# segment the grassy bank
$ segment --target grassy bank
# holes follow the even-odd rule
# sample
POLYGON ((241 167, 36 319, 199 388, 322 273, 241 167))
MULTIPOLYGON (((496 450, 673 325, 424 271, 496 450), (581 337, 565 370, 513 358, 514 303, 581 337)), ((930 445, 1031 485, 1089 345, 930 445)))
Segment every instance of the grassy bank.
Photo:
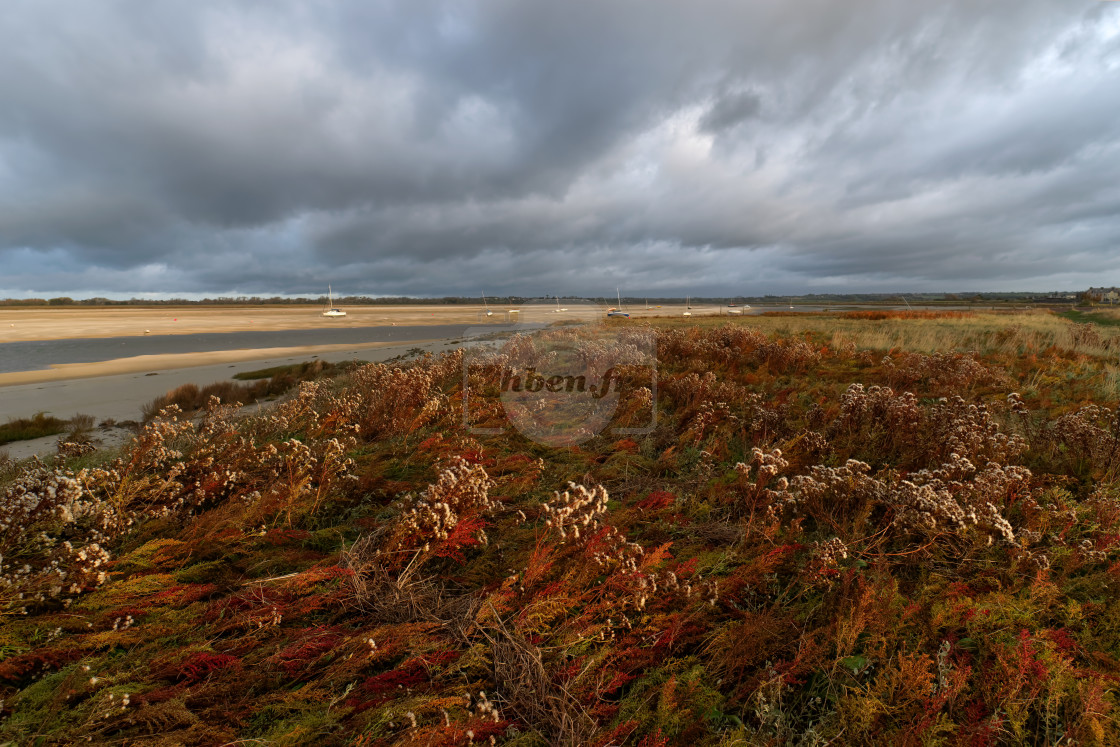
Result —
MULTIPOLYGON (((811 335, 814 340, 840 347, 850 344, 862 349, 887 351, 895 348, 915 352, 976 351, 983 354, 1016 355, 1035 353, 1052 348, 1073 350, 1099 356, 1115 355, 1119 330, 1097 329, 1087 335, 1082 324, 1050 311, 971 312, 919 312, 862 311, 839 314, 772 313, 735 319, 734 324, 745 323, 767 332, 790 336, 811 335)), ((731 318, 724 316, 657 319, 657 326, 673 328, 698 326, 704 328, 727 324, 731 318)), ((1104 318, 1094 314, 1087 318, 1099 326, 1104 318)))
POLYGON ((213 397, 221 404, 242 406, 264 400, 274 399, 291 391, 303 382, 332 377, 358 365, 352 362, 334 363, 316 360, 290 365, 273 367, 235 374, 234 380, 253 382, 249 384, 238 384, 232 381, 218 382, 201 387, 194 383, 182 385, 156 398, 142 407, 142 415, 145 422, 150 421, 166 408, 174 407, 184 414, 193 414, 206 407, 213 397))
POLYGON ((5 423, 0 425, 0 446, 18 441, 35 439, 68 432, 86 432, 93 426, 93 419, 87 415, 78 415, 68 420, 61 419, 42 413, 37 413, 30 418, 11 418, 5 423))

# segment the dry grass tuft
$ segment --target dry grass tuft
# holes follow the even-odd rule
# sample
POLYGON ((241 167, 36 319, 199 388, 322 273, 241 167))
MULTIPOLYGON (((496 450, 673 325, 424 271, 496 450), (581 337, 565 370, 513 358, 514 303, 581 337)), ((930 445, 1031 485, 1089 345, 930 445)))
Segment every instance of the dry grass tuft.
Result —
MULTIPOLYGON (((481 604, 477 597, 470 595, 452 595, 431 576, 420 574, 421 563, 412 562, 397 574, 384 566, 384 557, 378 550, 381 538, 375 534, 363 536, 341 555, 340 566, 352 572, 351 579, 354 603, 363 612, 379 622, 394 623, 434 623, 445 628, 461 640, 467 639, 481 604)), ((421 556, 417 553, 412 560, 416 561, 421 556)))
POLYGON ((542 726, 551 739, 551 744, 575 747, 589 743, 597 728, 597 724, 575 697, 549 674, 544 664, 541 649, 509 629, 492 606, 488 604, 490 613, 489 622, 479 630, 491 646, 495 684, 512 710, 523 722, 542 726))

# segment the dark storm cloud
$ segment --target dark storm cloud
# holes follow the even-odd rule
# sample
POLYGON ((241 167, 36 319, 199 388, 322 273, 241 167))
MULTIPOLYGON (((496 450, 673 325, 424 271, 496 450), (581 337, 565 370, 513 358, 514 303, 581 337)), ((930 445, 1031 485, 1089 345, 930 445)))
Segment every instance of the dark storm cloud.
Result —
POLYGON ((619 283, 638 292, 732 294, 837 289, 1051 288, 1056 274, 1072 286, 1120 281, 1114 249, 1120 236, 1120 120, 1113 115, 1120 92, 1120 16, 1113 4, 1026 0, 926 3, 881 0, 777 2, 628 0, 555 2, 493 1, 175 3, 28 1, 8 4, 0 29, 0 293, 310 293, 329 281, 351 293, 603 293, 619 283))
POLYGON ((757 115, 761 109, 761 98, 752 91, 731 94, 720 98, 699 120, 700 129, 713 134, 738 124, 757 115))

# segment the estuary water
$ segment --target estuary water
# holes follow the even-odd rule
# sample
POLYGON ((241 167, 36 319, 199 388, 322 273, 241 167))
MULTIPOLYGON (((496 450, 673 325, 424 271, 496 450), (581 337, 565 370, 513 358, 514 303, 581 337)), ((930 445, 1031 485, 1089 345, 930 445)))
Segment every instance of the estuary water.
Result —
POLYGON ((470 330, 477 330, 477 325, 447 324, 441 325, 384 326, 187 334, 69 339, 0 343, 0 373, 44 370, 55 364, 88 363, 147 355, 198 353, 216 351, 341 344, 354 345, 387 342, 405 343, 414 340, 448 339, 461 337, 470 330))

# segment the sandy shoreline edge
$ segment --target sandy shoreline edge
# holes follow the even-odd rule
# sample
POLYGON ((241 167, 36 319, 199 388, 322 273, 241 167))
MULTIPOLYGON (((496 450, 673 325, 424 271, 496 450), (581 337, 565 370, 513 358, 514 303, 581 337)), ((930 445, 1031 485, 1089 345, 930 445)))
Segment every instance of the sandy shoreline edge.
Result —
POLYGON ((341 351, 351 351, 357 353, 388 348, 417 347, 445 340, 428 339, 405 342, 368 343, 359 346, 344 344, 248 349, 136 356, 89 363, 57 364, 47 369, 4 373, 0 373, 0 388, 39 383, 104 377, 128 373, 149 372, 162 373, 172 370, 198 368, 217 364, 267 360, 297 356, 307 357, 341 351))
MULTIPOLYGON (((198 354, 149 356, 90 364, 68 364, 51 370, 3 375, 0 380, 9 379, 0 386, 0 422, 43 412, 66 420, 78 414, 90 414, 98 422, 109 420, 124 421, 139 419, 144 405, 162 394, 184 384, 206 385, 229 380, 238 373, 316 359, 337 362, 357 359, 372 362, 386 361, 417 349, 435 354, 453 349, 461 343, 456 338, 341 346, 337 345, 226 351, 198 354), (11 381, 23 376, 24 382, 11 381)), ((0 448, 16 457, 53 451, 53 438, 40 443, 16 442, 0 448)))

